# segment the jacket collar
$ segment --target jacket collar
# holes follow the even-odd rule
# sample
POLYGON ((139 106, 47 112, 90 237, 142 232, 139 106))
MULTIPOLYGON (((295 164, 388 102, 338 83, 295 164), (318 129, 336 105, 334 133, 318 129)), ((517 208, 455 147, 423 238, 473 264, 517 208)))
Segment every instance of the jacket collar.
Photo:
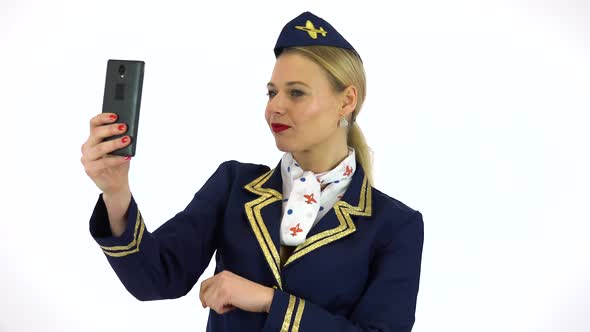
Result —
MULTIPOLYGON (((357 163, 352 179, 344 195, 309 232, 305 241, 297 246, 282 268, 286 268, 306 255, 346 236, 356 231, 355 221, 357 217, 371 217, 372 209, 371 187, 361 164, 357 163)), ((282 217, 282 183, 280 162, 273 168, 243 187, 250 192, 256 194, 255 198, 245 203, 244 207, 251 227, 256 237, 260 247, 280 289, 282 290, 280 258, 280 225, 282 217)))

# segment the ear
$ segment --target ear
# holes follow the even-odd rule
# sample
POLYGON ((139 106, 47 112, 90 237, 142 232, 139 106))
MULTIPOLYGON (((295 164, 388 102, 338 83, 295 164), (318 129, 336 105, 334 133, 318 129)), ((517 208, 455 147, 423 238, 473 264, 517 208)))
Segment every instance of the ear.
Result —
POLYGON ((351 114, 355 110, 357 103, 358 89, 353 85, 349 85, 341 94, 342 97, 340 106, 341 110, 340 114, 348 117, 348 114, 351 114))

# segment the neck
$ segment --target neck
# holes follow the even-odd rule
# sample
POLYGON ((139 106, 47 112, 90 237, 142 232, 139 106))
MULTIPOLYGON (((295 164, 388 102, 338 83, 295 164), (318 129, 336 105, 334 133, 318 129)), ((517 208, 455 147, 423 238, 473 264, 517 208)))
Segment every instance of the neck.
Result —
POLYGON ((338 142, 340 143, 320 144, 305 150, 294 152, 292 153, 294 158, 304 171, 311 171, 316 174, 326 172, 334 168, 348 156, 348 147, 345 139, 338 142))

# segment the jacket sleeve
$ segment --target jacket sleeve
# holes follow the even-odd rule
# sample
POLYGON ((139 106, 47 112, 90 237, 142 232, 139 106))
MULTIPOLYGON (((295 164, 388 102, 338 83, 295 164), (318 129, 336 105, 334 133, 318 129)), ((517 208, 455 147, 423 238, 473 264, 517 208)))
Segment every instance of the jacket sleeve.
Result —
POLYGON ((101 193, 96 204, 90 220, 90 233, 102 250, 112 268, 128 291, 141 301, 176 298, 186 295, 192 288, 208 265, 215 250, 217 242, 215 238, 217 229, 222 222, 231 184, 229 166, 227 161, 222 163, 196 194, 186 208, 167 221, 152 233, 147 228, 140 210, 132 194, 127 213, 127 225, 123 234, 118 237, 113 236, 110 229, 106 207, 101 193))
POLYGON ((423 242, 423 221, 421 212, 416 211, 394 234, 390 243, 378 252, 375 260, 371 266, 371 275, 364 292, 359 301, 348 317, 333 314, 318 305, 276 288, 263 331, 300 332, 316 331, 335 332, 411 332, 415 319, 415 313, 420 274, 423 242))

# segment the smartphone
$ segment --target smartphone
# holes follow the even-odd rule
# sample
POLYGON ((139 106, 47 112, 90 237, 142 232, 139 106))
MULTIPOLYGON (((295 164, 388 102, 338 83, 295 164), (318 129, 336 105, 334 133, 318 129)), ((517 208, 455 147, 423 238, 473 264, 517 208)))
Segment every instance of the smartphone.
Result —
POLYGON ((145 64, 144 61, 132 60, 125 60, 109 59, 107 65, 102 113, 115 113, 118 117, 115 123, 122 123, 126 124, 127 128, 126 132, 105 138, 104 141, 109 141, 114 139, 118 139, 126 135, 130 136, 132 142, 123 148, 115 150, 109 153, 110 155, 127 156, 135 156, 141 100, 144 71, 145 64))

